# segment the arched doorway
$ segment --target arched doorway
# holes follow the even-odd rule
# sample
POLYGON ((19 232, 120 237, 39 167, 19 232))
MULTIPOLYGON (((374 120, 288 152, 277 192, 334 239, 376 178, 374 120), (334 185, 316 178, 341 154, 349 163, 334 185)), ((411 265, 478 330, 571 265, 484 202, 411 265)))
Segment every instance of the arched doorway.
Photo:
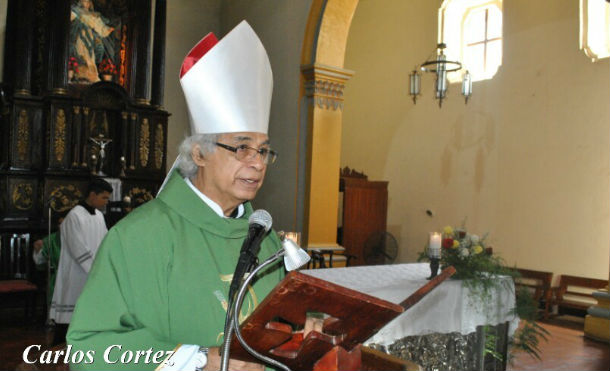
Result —
POLYGON ((310 248, 327 248, 336 246, 339 178, 341 144, 343 89, 353 72, 343 68, 346 43, 352 19, 359 0, 313 0, 311 6, 306 28, 301 61, 300 101, 299 112, 300 116, 299 145, 304 158, 299 158, 298 185, 298 193, 297 227, 303 231, 304 245, 310 248))

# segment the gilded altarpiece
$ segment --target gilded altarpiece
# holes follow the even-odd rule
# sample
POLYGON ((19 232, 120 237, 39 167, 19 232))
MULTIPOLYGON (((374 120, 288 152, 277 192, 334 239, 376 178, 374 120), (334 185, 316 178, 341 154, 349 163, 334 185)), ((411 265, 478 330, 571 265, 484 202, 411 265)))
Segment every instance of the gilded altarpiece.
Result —
POLYGON ((48 208, 60 212, 68 211, 83 197, 88 183, 94 177, 104 177, 120 183, 121 194, 112 196, 117 202, 129 195, 134 207, 153 198, 164 178, 166 165, 168 113, 163 108, 166 0, 8 0, 6 32, 0 99, 0 233, 44 233, 47 225, 48 208))

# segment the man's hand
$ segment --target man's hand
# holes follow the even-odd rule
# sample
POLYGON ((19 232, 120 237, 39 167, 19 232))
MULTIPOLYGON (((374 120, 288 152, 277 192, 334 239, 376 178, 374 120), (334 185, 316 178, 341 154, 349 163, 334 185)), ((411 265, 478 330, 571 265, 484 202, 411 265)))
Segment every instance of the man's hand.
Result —
POLYGON ((43 245, 43 241, 39 239, 40 240, 36 240, 33 244, 34 249, 37 253, 42 249, 43 245))
MULTIPOLYGON (((228 368, 231 371, 264 371, 264 365, 257 363, 240 361, 230 358, 228 368)), ((208 356, 208 360, 204 370, 209 371, 216 371, 220 370, 221 366, 221 358, 218 347, 214 347, 209 349, 208 356)))

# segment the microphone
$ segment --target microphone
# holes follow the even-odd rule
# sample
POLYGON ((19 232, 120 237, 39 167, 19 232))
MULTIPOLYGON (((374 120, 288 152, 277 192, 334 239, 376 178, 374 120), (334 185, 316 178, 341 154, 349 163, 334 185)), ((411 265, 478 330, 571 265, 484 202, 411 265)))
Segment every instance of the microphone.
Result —
POLYGON ((249 228, 248 233, 241 247, 240 254, 229 290, 229 302, 231 302, 246 272, 250 271, 255 264, 256 266, 257 256, 260 250, 260 245, 266 233, 270 230, 272 223, 272 218, 268 212, 262 209, 260 209, 253 212, 249 219, 249 228))

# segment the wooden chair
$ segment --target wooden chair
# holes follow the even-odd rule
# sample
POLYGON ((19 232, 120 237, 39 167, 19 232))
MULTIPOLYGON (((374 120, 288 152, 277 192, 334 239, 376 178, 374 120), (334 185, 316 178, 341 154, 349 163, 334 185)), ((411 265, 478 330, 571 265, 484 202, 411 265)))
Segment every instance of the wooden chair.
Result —
POLYGON ((312 250, 310 254, 311 255, 311 259, 307 264, 307 269, 326 268, 327 268, 325 261, 325 258, 321 251, 312 250))
POLYGON ((584 315, 589 307, 597 302, 593 296, 593 292, 608 285, 608 280, 590 278, 567 275, 561 275, 559 281, 559 286, 553 289, 553 295, 551 303, 553 306, 557 306, 557 315, 569 313, 575 313, 579 315, 584 315))
POLYGON ((307 269, 326 268, 333 268, 333 258, 337 256, 345 256, 346 260, 345 263, 345 267, 350 266, 351 259, 357 259, 357 257, 351 254, 337 253, 333 250, 311 250, 311 259, 307 265, 307 269), (329 256, 327 261, 326 256, 329 256))
POLYGON ((525 288, 533 292, 533 299, 538 303, 539 311, 544 319, 548 319, 550 305, 552 294, 551 286, 553 274, 552 272, 539 271, 519 268, 516 268, 520 275, 520 277, 515 278, 515 286, 517 293, 519 288, 525 288))

